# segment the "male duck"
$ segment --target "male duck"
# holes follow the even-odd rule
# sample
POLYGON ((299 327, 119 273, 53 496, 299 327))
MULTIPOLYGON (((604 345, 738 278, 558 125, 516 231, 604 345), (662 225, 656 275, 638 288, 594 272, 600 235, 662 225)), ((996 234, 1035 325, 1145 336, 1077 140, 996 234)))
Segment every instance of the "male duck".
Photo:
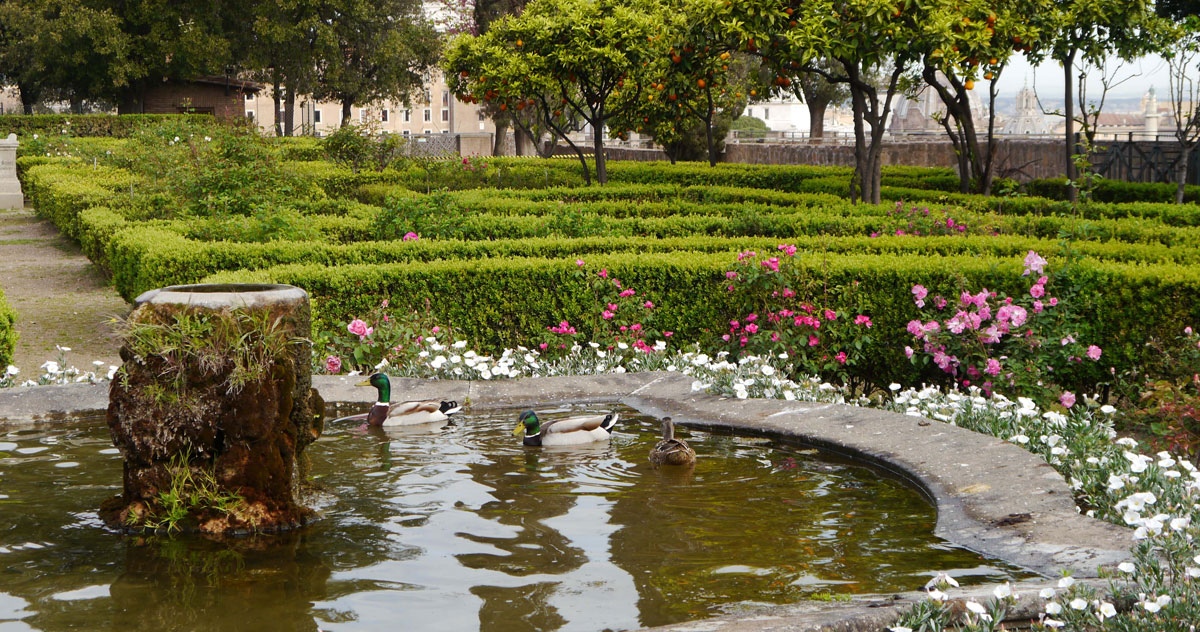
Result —
POLYGON ((649 461, 655 465, 665 465, 688 466, 694 465, 696 458, 695 452, 685 441, 674 438, 674 428, 670 417, 664 417, 662 423, 663 439, 659 441, 649 453, 649 461))
POLYGON ((460 411, 461 407, 456 401, 427 400, 390 403, 390 381, 386 374, 376 373, 356 386, 374 386, 378 392, 378 399, 369 412, 341 418, 334 421, 366 421, 368 426, 391 427, 433 423, 447 420, 449 416, 460 411))
POLYGON ((524 435, 523 444, 527 446, 544 446, 577 445, 605 441, 609 440, 612 430, 619 418, 618 413, 578 416, 541 422, 533 410, 528 410, 520 414, 518 423, 512 433, 517 436, 524 435))

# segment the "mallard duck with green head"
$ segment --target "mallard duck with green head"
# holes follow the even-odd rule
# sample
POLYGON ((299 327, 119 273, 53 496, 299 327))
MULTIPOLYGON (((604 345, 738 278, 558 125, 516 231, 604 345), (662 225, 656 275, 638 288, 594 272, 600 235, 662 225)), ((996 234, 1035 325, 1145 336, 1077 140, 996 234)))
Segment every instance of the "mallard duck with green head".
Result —
POLYGON ((391 427, 434 423, 448 420, 449 416, 461 411, 461 406, 454 400, 421 400, 390 403, 390 381, 387 375, 382 373, 374 373, 366 380, 355 386, 374 386, 378 392, 377 401, 368 412, 341 418, 334 421, 365 421, 368 426, 391 427))
POLYGON ((649 453, 649 460, 655 465, 689 466, 694 465, 696 458, 695 452, 684 440, 674 438, 674 426, 670 417, 663 417, 662 422, 663 439, 659 441, 649 453))
POLYGON ((579 445, 610 440, 611 433, 619 418, 617 413, 576 416, 542 422, 533 410, 525 410, 520 416, 517 424, 513 431, 514 436, 523 436, 523 444, 527 446, 546 446, 579 445))

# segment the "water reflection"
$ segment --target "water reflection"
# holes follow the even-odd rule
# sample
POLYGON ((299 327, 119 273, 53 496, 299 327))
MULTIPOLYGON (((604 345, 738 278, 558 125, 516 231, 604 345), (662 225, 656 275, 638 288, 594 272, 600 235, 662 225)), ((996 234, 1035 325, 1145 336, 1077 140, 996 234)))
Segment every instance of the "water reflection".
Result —
POLYGON ((94 509, 120 485, 121 467, 102 425, 0 434, 0 629, 218 630, 483 630, 494 631, 627 629, 699 618, 750 604, 786 602, 818 594, 878 592, 916 588, 934 571, 945 570, 967 583, 1006 578, 1010 571, 931 537, 934 513, 915 492, 877 472, 806 450, 759 439, 716 436, 679 430, 700 455, 695 469, 653 468, 645 458, 658 435, 658 423, 626 415, 611 443, 570 448, 524 448, 509 433, 516 412, 466 415, 453 426, 368 431, 352 427, 332 428, 310 449, 323 519, 298 533, 217 542, 194 537, 123 537, 101 529, 94 509))

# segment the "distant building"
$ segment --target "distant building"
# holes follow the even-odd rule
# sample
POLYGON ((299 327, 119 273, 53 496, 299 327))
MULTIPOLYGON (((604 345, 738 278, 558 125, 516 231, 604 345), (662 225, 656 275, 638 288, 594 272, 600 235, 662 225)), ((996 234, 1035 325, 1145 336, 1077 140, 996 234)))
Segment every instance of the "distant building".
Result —
POLYGON ((121 103, 118 108, 118 114, 209 114, 221 119, 232 119, 244 116, 244 102, 261 90, 261 84, 229 77, 201 77, 193 80, 183 81, 169 81, 147 87, 142 93, 121 103))
MULTIPOLYGON (((367 125, 379 132, 407 135, 438 134, 495 133, 495 126, 478 105, 466 103, 456 99, 439 73, 430 77, 422 96, 409 106, 388 100, 351 107, 350 124, 367 125)), ((294 133, 321 136, 330 134, 341 126, 342 104, 334 101, 317 101, 307 98, 298 98, 293 113, 294 133)), ((266 89, 254 94, 247 94, 242 115, 253 119, 264 134, 274 134, 275 124, 273 91, 266 89)), ((280 111, 280 121, 284 119, 285 113, 280 111)))
POLYGON ((999 128, 999 135, 1051 135, 1060 133, 1061 118, 1053 118, 1044 113, 1038 101, 1036 93, 1026 85, 1017 93, 1016 104, 1016 112, 1012 117, 1007 117, 999 128))
MULTIPOLYGON (((946 117, 946 107, 937 93, 931 86, 923 86, 915 96, 910 98, 898 98, 895 104, 889 129, 892 134, 915 134, 944 133, 945 129, 941 121, 946 117)), ((978 94, 972 90, 968 94, 972 115, 978 129, 987 123, 988 111, 978 94)), ((945 78, 939 74, 940 80, 945 78)))

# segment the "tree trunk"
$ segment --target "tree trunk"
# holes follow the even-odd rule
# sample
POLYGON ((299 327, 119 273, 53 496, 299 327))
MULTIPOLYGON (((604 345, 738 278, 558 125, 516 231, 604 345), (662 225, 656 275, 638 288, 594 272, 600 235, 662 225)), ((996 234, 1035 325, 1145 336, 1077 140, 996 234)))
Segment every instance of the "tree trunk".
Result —
POLYGON ((707 116, 703 117, 705 125, 707 148, 708 160, 710 167, 715 167, 718 158, 714 142, 713 133, 713 125, 714 111, 711 85, 705 88, 707 98, 707 116))
POLYGON ((530 135, 523 129, 514 129, 514 153, 518 156, 526 156, 529 152, 530 135))
POLYGON ((342 100, 342 106, 341 127, 350 124, 353 100, 347 98, 342 100))
POLYGON ((1184 202, 1189 158, 1193 148, 1185 144, 1182 149, 1180 160, 1177 169, 1177 180, 1176 201, 1177 205, 1182 205, 1184 202))
POLYGON ((18 89, 22 106, 23 114, 32 116, 34 107, 38 101, 39 91, 28 85, 23 85, 19 84, 18 89))
POLYGON ((860 89, 852 85, 851 90, 852 107, 854 123, 855 145, 855 172, 851 182, 850 197, 852 204, 857 204, 859 197, 866 201, 869 178, 867 167, 867 155, 864 129, 865 107, 865 98, 860 89), (855 187, 857 183, 857 191, 855 187))
POLYGON ((505 118, 493 119, 496 130, 493 145, 493 156, 503 156, 509 123, 505 118))
POLYGON ((804 86, 809 84, 799 81, 800 85, 799 90, 808 109, 810 124, 809 135, 810 139, 822 139, 824 135, 824 117, 831 99, 825 98, 816 90, 805 90, 804 86))
POLYGON ((1075 52, 1071 51, 1063 62, 1065 83, 1064 92, 1065 103, 1064 108, 1066 126, 1065 133, 1065 147, 1067 188, 1068 200, 1073 203, 1078 199, 1078 192, 1074 185, 1077 175, 1074 163, 1075 148, 1073 77, 1073 61, 1075 57, 1075 52))
POLYGON ((294 135, 294 120, 296 95, 293 86, 289 84, 286 89, 286 94, 284 104, 284 117, 283 132, 284 136, 290 137, 294 135))
POLYGON ((590 122, 593 129, 593 146, 595 154, 594 159, 597 182, 601 185, 607 184, 606 156, 604 152, 603 117, 603 110, 598 110, 593 112, 593 117, 590 122))
POLYGON ((283 122, 281 118, 281 114, 283 94, 280 74, 277 72, 273 72, 273 89, 272 93, 273 101, 273 117, 275 132, 276 137, 283 136, 283 122))

